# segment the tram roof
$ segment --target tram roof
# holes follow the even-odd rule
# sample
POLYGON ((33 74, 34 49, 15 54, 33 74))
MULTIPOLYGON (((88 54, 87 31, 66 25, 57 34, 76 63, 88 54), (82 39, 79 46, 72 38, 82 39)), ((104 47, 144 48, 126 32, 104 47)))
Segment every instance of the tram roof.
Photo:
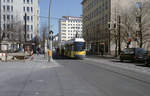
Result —
POLYGON ((74 39, 67 41, 66 41, 61 45, 72 44, 75 42, 85 42, 84 38, 74 38, 74 39))
POLYGON ((76 38, 72 41, 75 42, 84 42, 86 41, 82 38, 76 38))

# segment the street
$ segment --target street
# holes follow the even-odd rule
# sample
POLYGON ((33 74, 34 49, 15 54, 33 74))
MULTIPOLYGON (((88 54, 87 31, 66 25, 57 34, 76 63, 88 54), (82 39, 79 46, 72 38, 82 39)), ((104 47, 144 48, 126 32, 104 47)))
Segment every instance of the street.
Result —
POLYGON ((34 60, 32 61, 29 60, 25 61, 2 62, 0 62, 0 96, 149 96, 150 92, 149 90, 150 88, 150 68, 144 68, 144 72, 142 67, 133 67, 132 63, 123 64, 120 62, 113 62, 108 59, 101 59, 85 58, 84 60, 80 60, 64 58, 60 58, 54 59, 54 61, 50 63, 41 55, 37 56, 34 56, 34 60))

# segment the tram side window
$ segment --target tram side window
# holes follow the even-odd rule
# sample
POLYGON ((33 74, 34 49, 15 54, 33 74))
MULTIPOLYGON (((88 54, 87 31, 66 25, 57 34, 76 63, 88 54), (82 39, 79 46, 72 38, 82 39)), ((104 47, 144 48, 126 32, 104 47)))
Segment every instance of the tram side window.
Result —
POLYGON ((75 51, 84 51, 85 49, 85 43, 83 42, 75 42, 75 51))

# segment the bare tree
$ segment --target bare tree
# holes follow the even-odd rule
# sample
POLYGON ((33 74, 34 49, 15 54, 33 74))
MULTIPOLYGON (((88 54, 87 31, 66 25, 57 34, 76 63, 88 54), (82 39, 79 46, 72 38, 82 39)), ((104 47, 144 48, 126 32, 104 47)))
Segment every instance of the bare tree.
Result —
POLYGON ((42 44, 44 49, 45 47, 45 42, 46 38, 47 26, 43 26, 42 29, 42 33, 43 31, 42 36, 43 36, 42 39, 43 39, 42 42, 43 40, 42 44))
POLYGON ((136 6, 132 6, 132 10, 131 8, 129 12, 129 10, 127 11, 123 14, 122 15, 122 37, 123 41, 127 43, 129 37, 133 39, 134 40, 136 40, 139 47, 143 47, 143 45, 144 45, 150 41, 150 23, 149 19, 150 21, 150 15, 149 17, 150 12, 149 7, 150 9, 150 1, 143 1, 141 6, 140 8, 136 8, 136 6))
MULTIPOLYGON (((148 0, 143 0, 141 4, 143 4, 139 7, 141 8, 137 8, 136 3, 137 3, 136 1, 130 2, 132 4, 126 8, 118 5, 117 7, 119 7, 119 13, 118 10, 116 9, 117 11, 115 11, 115 7, 113 12, 114 17, 113 17, 112 21, 115 21, 116 25, 118 20, 117 15, 120 15, 121 17, 121 25, 120 23, 121 31, 121 38, 120 36, 122 44, 124 44, 124 42, 127 46, 128 48, 129 41, 127 40, 132 39, 132 41, 138 42, 137 43, 138 47, 144 47, 148 45, 148 42, 150 42, 150 15, 149 17, 150 13, 150 8, 149 4, 150 6, 150 1, 148 0)), ((117 36, 119 35, 116 35, 116 31, 111 31, 111 36, 112 42, 115 42, 117 40, 116 37, 117 36)))

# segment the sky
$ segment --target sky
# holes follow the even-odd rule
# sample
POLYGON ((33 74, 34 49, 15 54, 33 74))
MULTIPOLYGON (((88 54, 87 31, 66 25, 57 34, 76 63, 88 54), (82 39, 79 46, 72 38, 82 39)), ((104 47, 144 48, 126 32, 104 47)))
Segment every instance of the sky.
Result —
MULTIPOLYGON (((52 29, 54 32, 54 34, 58 33, 58 19, 54 19, 57 18, 61 18, 63 16, 81 16, 82 14, 82 6, 81 4, 82 0, 52 0, 51 15, 51 25, 52 29)), ((48 17, 48 13, 49 3, 50 0, 40 0, 40 16, 44 16, 47 17, 48 17)), ((41 28, 44 26, 48 24, 47 18, 43 18, 41 17, 40 20, 41 26, 40 24, 41 28)))

